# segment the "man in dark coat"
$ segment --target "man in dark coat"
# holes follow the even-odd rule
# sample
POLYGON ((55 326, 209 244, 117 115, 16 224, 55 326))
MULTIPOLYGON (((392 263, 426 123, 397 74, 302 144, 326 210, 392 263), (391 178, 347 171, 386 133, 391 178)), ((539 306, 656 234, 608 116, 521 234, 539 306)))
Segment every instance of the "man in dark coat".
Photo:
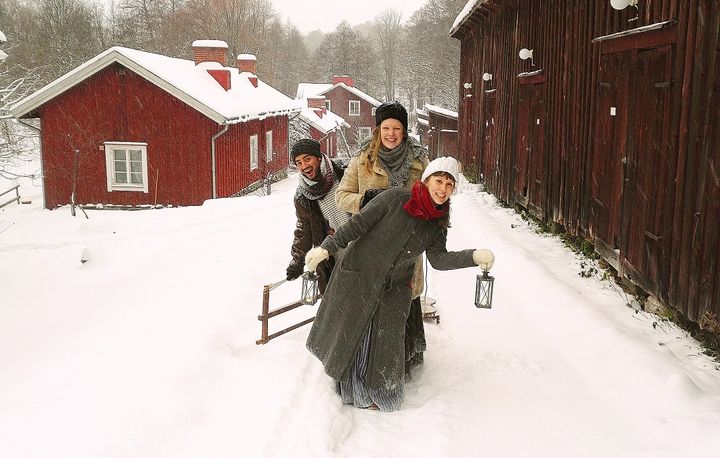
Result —
MULTIPOLYGON (((320 144, 312 139, 301 139, 294 144, 291 150, 291 156, 300 173, 298 187, 294 199, 297 219, 291 251, 292 259, 286 271, 287 280, 294 280, 303 274, 306 253, 314 246, 319 246, 327 235, 332 235, 338 227, 348 221, 349 214, 337 208, 335 201, 335 192, 345 170, 340 161, 331 159, 320 151, 320 144)), ((334 264, 332 257, 319 265, 317 271, 319 278, 319 289, 323 294, 334 264)))

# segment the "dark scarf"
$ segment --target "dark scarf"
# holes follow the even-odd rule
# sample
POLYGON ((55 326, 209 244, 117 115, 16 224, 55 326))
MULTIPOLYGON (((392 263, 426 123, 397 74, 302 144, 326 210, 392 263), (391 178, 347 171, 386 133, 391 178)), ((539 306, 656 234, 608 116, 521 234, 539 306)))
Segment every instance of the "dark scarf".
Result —
POLYGON ((414 143, 410 138, 406 137, 400 145, 390 151, 382 145, 378 153, 379 162, 387 172, 389 176, 390 186, 404 186, 407 180, 410 167, 414 159, 418 158, 423 151, 422 148, 416 148, 414 143))
POLYGON ((328 156, 323 153, 320 163, 320 169, 318 174, 317 181, 311 180, 300 172, 300 178, 297 193, 304 196, 310 200, 317 200, 322 198, 331 190, 334 183, 334 171, 330 160, 328 156))
POLYGON ((447 212, 449 205, 449 200, 440 206, 437 206, 432 199, 427 186, 420 181, 416 181, 412 188, 412 193, 411 197, 403 206, 404 210, 411 216, 425 220, 433 220, 444 216, 447 212))

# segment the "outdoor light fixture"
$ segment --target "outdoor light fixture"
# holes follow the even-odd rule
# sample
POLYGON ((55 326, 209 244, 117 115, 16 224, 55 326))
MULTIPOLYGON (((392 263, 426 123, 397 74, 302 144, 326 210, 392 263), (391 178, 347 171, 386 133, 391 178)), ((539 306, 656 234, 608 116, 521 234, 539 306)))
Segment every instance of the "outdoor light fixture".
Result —
POLYGON ((612 7, 616 10, 623 10, 629 6, 633 6, 637 7, 638 0, 610 0, 610 3, 612 7))
POLYGON ((533 54, 533 50, 532 49, 522 48, 519 53, 519 57, 523 60, 527 60, 529 57, 531 61, 531 65, 534 66, 533 54))
POLYGON ((493 75, 489 73, 485 72, 482 76, 483 81, 488 82, 492 80, 493 79, 493 75))
POLYGON ((302 274, 302 282, 301 303, 307 305, 314 305, 320 297, 319 291, 318 276, 315 272, 308 271, 302 274))
POLYGON ((639 7, 637 6, 638 0, 610 0, 611 7, 616 10, 620 11, 625 9, 629 6, 634 6, 636 10, 636 16, 628 20, 628 22, 638 21, 639 17, 639 7))
POLYGON ((470 82, 465 82, 463 85, 464 88, 467 89, 471 89, 472 87, 472 83, 470 82))

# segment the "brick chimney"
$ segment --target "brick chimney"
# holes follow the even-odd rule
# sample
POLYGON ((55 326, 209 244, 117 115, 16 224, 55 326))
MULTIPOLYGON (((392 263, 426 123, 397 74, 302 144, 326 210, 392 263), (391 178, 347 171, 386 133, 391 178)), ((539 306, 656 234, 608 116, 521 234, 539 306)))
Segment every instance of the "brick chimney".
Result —
POLYGON ((345 75, 333 75, 332 80, 332 84, 334 85, 339 83, 343 83, 349 87, 353 87, 354 83, 352 77, 345 75))
POLYGON ((256 67, 257 59, 255 55, 251 54, 240 54, 237 56, 236 65, 239 72, 248 72, 257 75, 256 67))
POLYGON ((227 67, 228 63, 227 55, 228 47, 227 42, 220 40, 195 40, 192 44, 195 65, 205 62, 217 62, 223 67, 227 67))
POLYGON ((314 96, 307 98, 308 107, 312 109, 321 119, 327 111, 325 103, 326 98, 323 96, 314 96))

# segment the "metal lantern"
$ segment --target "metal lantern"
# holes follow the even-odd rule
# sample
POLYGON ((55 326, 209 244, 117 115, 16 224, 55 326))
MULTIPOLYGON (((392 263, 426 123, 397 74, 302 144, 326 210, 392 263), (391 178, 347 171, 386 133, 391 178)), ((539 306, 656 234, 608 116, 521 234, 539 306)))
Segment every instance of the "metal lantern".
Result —
POLYGON ((477 275, 476 278, 475 303, 476 307, 481 308, 490 309, 492 306, 492 301, 494 281, 494 277, 489 275, 488 270, 483 270, 482 275, 477 275))
POLYGON ((300 303, 307 305, 314 305, 320 297, 319 290, 318 275, 314 272, 308 271, 302 274, 302 289, 300 303))

